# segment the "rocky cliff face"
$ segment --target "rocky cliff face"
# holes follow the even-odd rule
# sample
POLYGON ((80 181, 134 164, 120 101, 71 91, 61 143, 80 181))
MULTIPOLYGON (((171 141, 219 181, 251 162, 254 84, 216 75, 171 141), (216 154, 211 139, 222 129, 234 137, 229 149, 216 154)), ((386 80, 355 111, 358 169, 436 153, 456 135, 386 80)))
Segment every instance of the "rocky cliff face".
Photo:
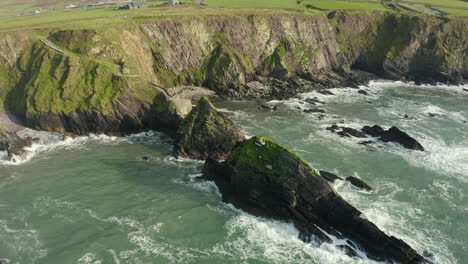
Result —
POLYGON ((466 20, 442 20, 435 18, 372 12, 336 12, 328 14, 308 14, 293 16, 222 16, 171 18, 138 21, 130 24, 94 30, 79 30, 3 33, 0 37, 0 101, 13 112, 23 118, 29 126, 40 129, 81 134, 91 132, 122 133, 152 128, 176 127, 182 116, 166 96, 158 96, 163 92, 170 94, 173 88, 186 85, 207 86, 222 96, 237 98, 284 97, 315 88, 349 86, 365 83, 367 79, 352 70, 357 69, 365 70, 386 78, 427 82, 459 83, 468 76, 466 20), (164 92, 153 83, 167 88, 164 92))

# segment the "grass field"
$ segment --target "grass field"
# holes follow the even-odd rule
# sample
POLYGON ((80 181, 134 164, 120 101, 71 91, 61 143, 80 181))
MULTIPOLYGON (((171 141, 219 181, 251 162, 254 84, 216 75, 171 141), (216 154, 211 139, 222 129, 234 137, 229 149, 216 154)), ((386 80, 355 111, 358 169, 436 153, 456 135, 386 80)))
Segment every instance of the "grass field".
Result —
MULTIPOLYGON (((148 4, 157 6, 136 10, 112 10, 117 6, 110 6, 82 9, 66 9, 62 8, 71 0, 0 0, 0 32, 29 28, 60 28, 64 29, 85 28, 95 28, 128 22, 137 19, 143 18, 194 15, 232 15, 275 14, 314 13, 320 10, 353 9, 391 11, 383 6, 379 0, 304 0, 299 4, 294 0, 206 0, 206 6, 195 6, 187 4, 175 7, 159 6, 164 0, 148 2, 148 4), (52 11, 46 13, 23 16, 18 16, 18 14, 31 11, 38 8, 44 8, 52 11)), ((414 2, 430 4, 439 4, 443 3, 444 7, 440 9, 456 16, 468 16, 468 9, 459 9, 468 7, 468 3, 458 0, 446 0, 442 1, 432 0, 401 0, 401 2, 414 2)), ((185 0, 186 3, 191 1, 185 0)))
POLYGON ((468 2, 466 2, 459 0, 401 0, 400 2, 418 3, 423 4, 427 4, 435 6, 439 6, 456 7, 461 7, 468 8, 468 2))
POLYGON ((329 0, 311 0, 307 1, 304 1, 302 4, 306 6, 309 5, 319 9, 329 10, 334 9, 357 9, 372 10, 376 10, 389 11, 379 1, 357 2, 351 1, 329 0))

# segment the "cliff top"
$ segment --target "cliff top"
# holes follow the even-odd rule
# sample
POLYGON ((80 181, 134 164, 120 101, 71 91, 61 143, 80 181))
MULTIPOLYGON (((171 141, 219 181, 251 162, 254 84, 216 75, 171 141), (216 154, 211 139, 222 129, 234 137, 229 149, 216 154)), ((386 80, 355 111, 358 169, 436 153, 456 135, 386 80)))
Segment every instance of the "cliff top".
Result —
MULTIPOLYGON (((432 0, 412 0, 395 2, 395 0, 388 0, 384 1, 376 0, 361 1, 355 0, 342 1, 338 0, 212 0, 205 0, 206 5, 193 5, 191 0, 182 1, 181 5, 174 7, 164 5, 165 1, 157 1, 147 2, 147 8, 128 10, 114 10, 123 5, 120 0, 109 2, 104 1, 105 5, 81 6, 77 8, 66 8, 68 1, 40 1, 34 0, 30 1, 0 0, 0 32, 12 31, 26 29, 91 29, 132 22, 136 20, 193 15, 201 16, 224 15, 240 15, 244 16, 280 14, 284 15, 303 14, 314 14, 336 10, 373 10, 389 12, 411 13, 421 15, 434 15, 452 18, 457 17, 468 17, 468 3, 460 0, 447 0, 442 4, 432 0)), ((82 3, 89 4, 95 1, 88 0, 82 3)))

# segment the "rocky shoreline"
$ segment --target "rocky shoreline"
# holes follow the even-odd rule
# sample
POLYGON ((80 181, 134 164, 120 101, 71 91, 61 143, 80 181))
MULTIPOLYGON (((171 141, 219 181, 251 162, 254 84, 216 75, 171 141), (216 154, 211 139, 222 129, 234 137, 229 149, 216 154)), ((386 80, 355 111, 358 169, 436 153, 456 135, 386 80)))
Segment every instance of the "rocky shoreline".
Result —
MULTIPOLYGON (((203 179, 215 181, 225 201, 254 215, 293 222, 300 231, 300 238, 307 242, 325 243, 330 241, 329 235, 348 239, 348 244, 342 249, 351 256, 356 256, 356 250, 364 250, 369 258, 380 261, 416 264, 429 262, 403 241, 387 235, 334 191, 327 181, 339 179, 336 175, 318 171, 294 153, 264 137, 245 138, 244 134, 204 96, 253 100, 287 99, 300 93, 320 90, 323 94, 332 95, 324 89, 335 87, 358 87, 377 77, 420 83, 462 84, 467 75, 466 34, 458 34, 467 27, 464 20, 448 21, 385 13, 333 12, 326 15, 308 15, 293 17, 264 16, 198 17, 193 20, 178 20, 170 18, 141 21, 118 29, 126 34, 103 33, 93 30, 68 30, 48 32, 48 42, 68 52, 60 53, 46 45, 30 32, 7 33, 0 35, 0 81, 4 81, 0 96, 1 102, 28 127, 40 130, 81 135, 100 133, 119 136, 151 129, 162 131, 174 139, 175 156, 205 160, 203 179)), ((424 151, 424 147, 412 137, 395 127, 386 130, 378 126, 355 129, 336 125, 327 129, 344 137, 376 138, 383 142, 396 142, 409 149, 424 151)), ((12 130, 0 126, 0 151, 7 151, 9 158, 22 155, 32 140, 19 138, 15 133, 16 127, 11 126, 12 130)), ((347 182, 371 192, 373 188, 357 178, 347 177, 347 182)), ((300 109, 307 113, 326 114, 322 108, 300 109)), ((309 99, 310 106, 323 104, 319 99, 309 99)), ((369 95, 365 89, 357 90, 363 96, 369 95)))

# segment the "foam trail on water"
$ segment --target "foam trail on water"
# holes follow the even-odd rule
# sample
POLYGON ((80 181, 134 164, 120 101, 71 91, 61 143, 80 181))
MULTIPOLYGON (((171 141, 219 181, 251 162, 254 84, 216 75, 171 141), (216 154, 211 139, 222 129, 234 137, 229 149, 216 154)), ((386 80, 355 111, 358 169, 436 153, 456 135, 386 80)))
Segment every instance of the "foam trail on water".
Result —
POLYGON ((26 155, 20 157, 15 155, 10 159, 8 159, 6 152, 0 152, 0 165, 19 165, 29 161, 35 157, 40 153, 62 149, 77 149, 87 147, 87 143, 110 144, 116 144, 125 142, 132 144, 155 144, 164 142, 164 138, 163 134, 155 131, 150 131, 134 134, 124 137, 91 134, 86 136, 69 137, 59 133, 41 131, 37 131, 32 129, 27 128, 18 132, 17 135, 23 138, 29 137, 34 139, 33 144, 29 147, 25 148, 27 151, 26 155))

